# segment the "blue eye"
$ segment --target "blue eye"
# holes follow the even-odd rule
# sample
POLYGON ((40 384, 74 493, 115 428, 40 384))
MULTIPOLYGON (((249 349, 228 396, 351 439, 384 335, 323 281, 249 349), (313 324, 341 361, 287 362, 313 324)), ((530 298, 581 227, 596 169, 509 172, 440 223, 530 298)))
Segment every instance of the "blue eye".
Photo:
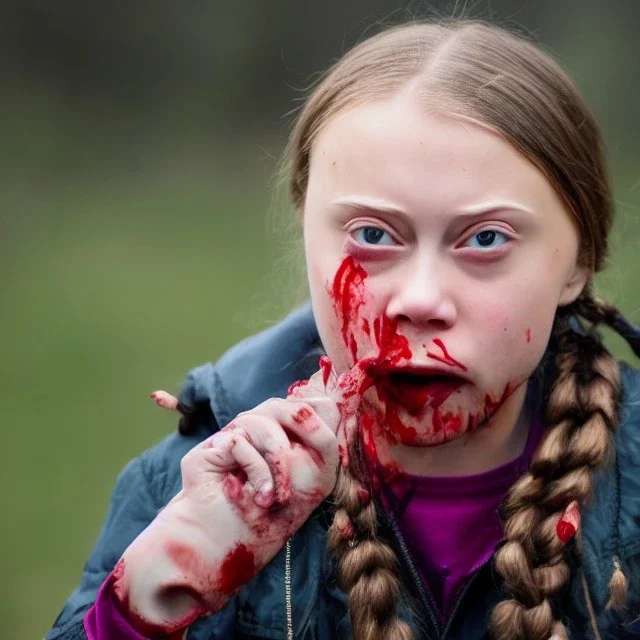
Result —
POLYGON ((374 226, 367 226, 354 230, 353 235, 354 239, 361 244, 370 245, 383 245, 387 246, 395 244, 395 241, 389 233, 378 227, 374 226))
POLYGON ((482 249, 486 250, 490 249, 494 249, 510 241, 510 239, 506 234, 492 229, 484 229, 471 236, 467 241, 464 246, 470 247, 476 249, 482 249))

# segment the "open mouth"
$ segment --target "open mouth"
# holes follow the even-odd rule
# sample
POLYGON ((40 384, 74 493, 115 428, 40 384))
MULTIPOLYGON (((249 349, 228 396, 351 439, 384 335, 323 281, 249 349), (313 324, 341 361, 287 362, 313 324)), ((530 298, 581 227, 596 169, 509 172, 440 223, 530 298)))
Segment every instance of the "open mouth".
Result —
POLYGON ((423 373, 418 371, 396 370, 389 373, 381 379, 377 386, 381 399, 389 400, 404 407, 408 411, 413 414, 418 413, 428 406, 434 408, 438 407, 453 393, 466 383, 466 379, 456 375, 441 372, 423 373))

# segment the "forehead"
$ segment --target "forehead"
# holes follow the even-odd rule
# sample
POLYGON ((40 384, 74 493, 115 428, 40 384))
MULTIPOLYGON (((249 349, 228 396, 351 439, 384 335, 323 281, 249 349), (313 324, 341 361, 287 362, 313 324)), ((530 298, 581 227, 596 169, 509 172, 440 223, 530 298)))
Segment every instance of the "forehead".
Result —
POLYGON ((391 99, 369 102, 336 115, 326 125, 312 147, 308 197, 327 197, 358 193, 389 199, 410 210, 446 211, 476 204, 480 201, 517 199, 520 203, 533 208, 556 207, 561 206, 554 189, 541 172, 500 135, 476 123, 446 115, 431 113, 409 95, 401 94, 391 99))

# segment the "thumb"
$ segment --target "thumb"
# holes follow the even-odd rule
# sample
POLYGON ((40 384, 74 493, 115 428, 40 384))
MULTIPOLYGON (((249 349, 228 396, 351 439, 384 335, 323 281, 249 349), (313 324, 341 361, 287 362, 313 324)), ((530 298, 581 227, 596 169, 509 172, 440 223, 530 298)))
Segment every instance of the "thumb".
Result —
POLYGON ((326 371, 322 368, 313 374, 309 379, 296 382, 289 387, 287 399, 304 402, 311 406, 320 419, 336 434, 341 417, 339 408, 334 400, 327 394, 326 381, 326 371))
POLYGON ((303 400, 312 406, 322 420, 337 434, 340 423, 347 422, 351 423, 356 415, 363 393, 373 384, 374 380, 370 373, 373 361, 365 359, 357 362, 352 368, 338 376, 332 363, 327 356, 321 356, 319 363, 320 369, 307 380, 302 380, 291 385, 288 392, 288 399, 303 400))

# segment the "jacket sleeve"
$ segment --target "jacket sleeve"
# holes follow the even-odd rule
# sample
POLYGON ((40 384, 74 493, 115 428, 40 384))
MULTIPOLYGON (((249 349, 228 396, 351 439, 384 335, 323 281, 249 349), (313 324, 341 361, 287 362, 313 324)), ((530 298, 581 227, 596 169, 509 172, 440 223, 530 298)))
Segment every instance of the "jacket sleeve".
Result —
POLYGON ((106 519, 96 543, 85 565, 80 584, 72 593, 45 640, 86 640, 83 624, 83 616, 95 600, 100 587, 127 547, 155 517, 162 505, 152 490, 143 455, 131 461, 124 469, 117 480, 106 519))

